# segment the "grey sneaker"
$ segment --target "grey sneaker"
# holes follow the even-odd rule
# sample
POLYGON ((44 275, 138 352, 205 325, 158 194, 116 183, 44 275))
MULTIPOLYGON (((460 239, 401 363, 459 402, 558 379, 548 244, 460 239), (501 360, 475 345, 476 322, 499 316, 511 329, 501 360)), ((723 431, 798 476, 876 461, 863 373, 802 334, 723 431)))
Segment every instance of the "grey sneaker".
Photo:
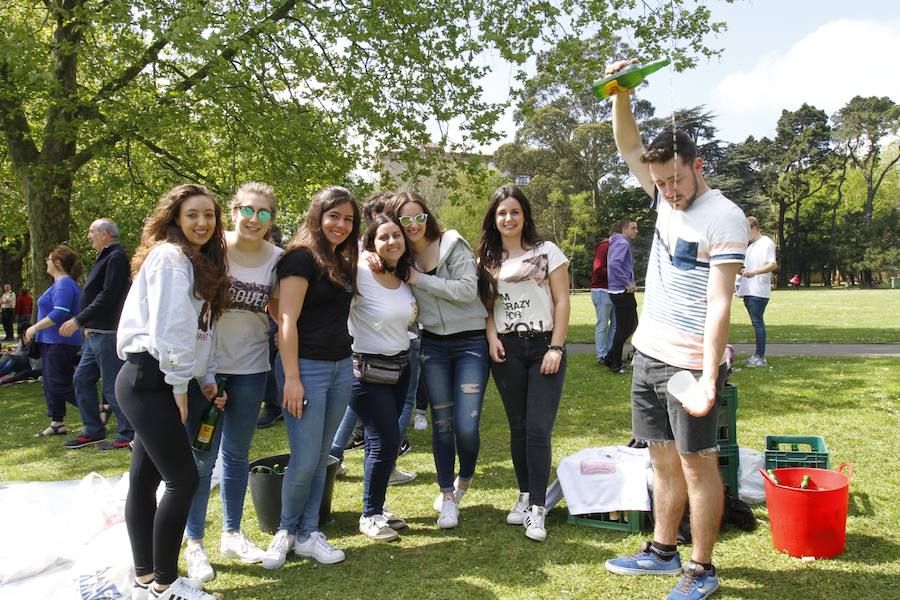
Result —
POLYGON ((406 484, 415 480, 418 474, 414 472, 405 472, 395 467, 392 472, 387 485, 396 486, 406 484))
POLYGON ((545 541, 547 534, 545 527, 545 510, 543 506, 532 505, 525 514, 523 524, 525 528, 525 535, 530 539, 537 541, 545 541))
POLYGON ((520 493, 512 510, 508 514, 506 518, 506 523, 513 525, 522 525, 525 518, 525 514, 528 509, 529 503, 529 493, 527 492, 520 493))
POLYGON ((196 545, 189 544, 185 552, 185 560, 187 564, 187 570, 188 578, 196 579, 202 582, 208 582, 215 578, 216 574, 210 563, 205 548, 202 544, 196 545))

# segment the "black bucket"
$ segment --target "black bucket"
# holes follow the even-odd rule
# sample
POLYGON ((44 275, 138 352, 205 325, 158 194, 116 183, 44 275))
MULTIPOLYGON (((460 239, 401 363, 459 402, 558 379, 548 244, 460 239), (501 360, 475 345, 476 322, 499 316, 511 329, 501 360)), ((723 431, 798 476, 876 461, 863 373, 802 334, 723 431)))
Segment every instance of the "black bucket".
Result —
MULTIPOLYGON (((278 529, 280 521, 283 474, 267 473, 254 473, 253 468, 257 466, 264 466, 272 469, 276 464, 286 468, 289 464, 290 454, 283 454, 261 458, 250 463, 249 485, 252 500, 257 517, 260 529, 265 532, 274 534, 278 529)), ((331 505, 335 479, 340 460, 329 455, 327 463, 325 484, 319 512, 319 526, 332 522, 331 511, 331 505)))

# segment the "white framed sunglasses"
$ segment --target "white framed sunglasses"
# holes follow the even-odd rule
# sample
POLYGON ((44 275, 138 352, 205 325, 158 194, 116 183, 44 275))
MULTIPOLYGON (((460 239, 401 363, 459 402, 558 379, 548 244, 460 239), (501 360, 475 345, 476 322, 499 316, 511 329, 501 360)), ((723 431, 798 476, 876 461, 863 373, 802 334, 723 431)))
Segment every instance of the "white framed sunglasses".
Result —
POLYGON ((255 215, 260 223, 266 223, 270 221, 273 215, 272 212, 266 209, 260 209, 256 210, 251 206, 246 205, 238 207, 239 212, 243 218, 250 219, 255 215))
POLYGON ((399 217, 400 224, 404 227, 408 227, 412 225, 415 220, 416 224, 422 225, 426 223, 428 218, 428 214, 424 212, 417 214, 413 216, 403 216, 399 217))

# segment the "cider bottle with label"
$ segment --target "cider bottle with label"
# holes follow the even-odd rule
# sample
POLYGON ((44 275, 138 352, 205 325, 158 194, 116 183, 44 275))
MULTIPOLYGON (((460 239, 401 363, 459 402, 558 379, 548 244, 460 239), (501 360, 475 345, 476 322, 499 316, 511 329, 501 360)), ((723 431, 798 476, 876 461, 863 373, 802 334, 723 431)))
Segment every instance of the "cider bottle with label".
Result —
MULTIPOLYGON (((206 452, 211 448, 216 431, 219 424, 222 411, 217 408, 214 401, 210 401, 209 404, 202 414, 199 426, 193 439, 192 445, 197 451, 206 452)), ((221 397, 224 392, 224 388, 226 379, 220 376, 216 376, 217 392, 216 398, 221 397)))

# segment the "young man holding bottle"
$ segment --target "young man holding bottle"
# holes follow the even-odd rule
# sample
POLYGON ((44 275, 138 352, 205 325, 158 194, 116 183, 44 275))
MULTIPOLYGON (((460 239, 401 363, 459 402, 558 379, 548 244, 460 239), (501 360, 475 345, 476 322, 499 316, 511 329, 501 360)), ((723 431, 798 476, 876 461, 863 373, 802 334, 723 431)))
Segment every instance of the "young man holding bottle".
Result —
MULTIPOLYGON (((702 176, 703 163, 691 138, 681 131, 664 130, 646 150, 641 140, 627 91, 613 96, 613 129, 618 149, 639 183, 651 198, 657 217, 647 272, 643 312, 632 342, 636 349, 632 387, 632 425, 634 438, 648 442, 655 476, 654 490, 655 522, 653 539, 634 555, 606 561, 607 570, 621 575, 683 575, 666 600, 703 600, 719 588, 718 573, 712 563, 712 552, 718 533, 723 507, 723 490, 718 470, 716 395, 725 381, 724 355, 735 277, 744 259, 750 233, 743 212, 717 190, 708 188, 702 176), (667 379, 679 370, 688 370, 699 380, 697 386, 701 402, 684 406, 666 392, 667 379), (692 557, 683 567, 676 546, 678 526, 687 502, 691 505, 692 557)), ((609 68, 613 73, 629 63, 622 61, 609 68)))

